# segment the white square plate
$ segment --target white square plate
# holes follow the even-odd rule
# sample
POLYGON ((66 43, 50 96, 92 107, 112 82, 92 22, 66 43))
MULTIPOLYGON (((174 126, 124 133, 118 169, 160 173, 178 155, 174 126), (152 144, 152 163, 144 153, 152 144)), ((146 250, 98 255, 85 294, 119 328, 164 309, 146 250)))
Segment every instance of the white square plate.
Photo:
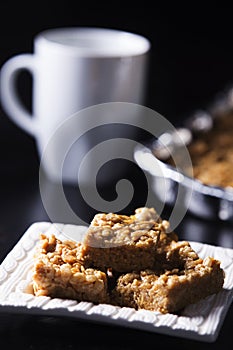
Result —
POLYGON ((33 255, 41 232, 48 234, 54 233, 61 240, 71 236, 81 241, 86 228, 82 226, 68 225, 44 222, 40 222, 32 224, 26 232, 11 251, 6 257, 0 266, 0 307, 5 311, 27 313, 56 316, 74 317, 78 319, 83 319, 95 322, 101 322, 107 324, 112 324, 180 337, 212 342, 216 340, 225 317, 233 298, 233 249, 223 248, 195 242, 190 242, 194 250, 203 258, 207 256, 211 256, 221 261, 221 266, 224 270, 226 275, 223 290, 217 294, 208 297, 195 304, 186 307, 179 316, 174 314, 163 314, 146 310, 139 310, 137 311, 132 308, 123 308, 105 304, 95 305, 89 302, 78 302, 73 300, 69 300, 46 297, 36 297, 30 291, 31 274, 33 262, 33 255))

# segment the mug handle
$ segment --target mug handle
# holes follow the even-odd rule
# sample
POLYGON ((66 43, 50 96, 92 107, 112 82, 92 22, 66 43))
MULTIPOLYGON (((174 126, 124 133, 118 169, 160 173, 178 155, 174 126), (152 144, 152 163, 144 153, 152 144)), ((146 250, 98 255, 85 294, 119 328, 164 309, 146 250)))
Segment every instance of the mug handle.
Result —
POLYGON ((19 73, 23 70, 27 70, 33 75, 35 72, 35 57, 31 54, 21 54, 11 58, 3 64, 1 71, 0 82, 0 86, 1 102, 3 107, 7 113, 10 119, 11 119, 20 127, 25 130, 32 135, 34 135, 37 129, 35 120, 32 115, 28 112, 26 108, 21 101, 16 87, 17 78, 19 73))

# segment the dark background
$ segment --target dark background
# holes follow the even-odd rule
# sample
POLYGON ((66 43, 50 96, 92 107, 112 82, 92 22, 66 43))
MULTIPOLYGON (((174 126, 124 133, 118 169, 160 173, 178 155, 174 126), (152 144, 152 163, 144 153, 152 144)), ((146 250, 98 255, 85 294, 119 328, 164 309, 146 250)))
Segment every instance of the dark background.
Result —
MULTIPOLYGON (((205 7, 203 1, 200 6, 195 2, 186 2, 173 5, 173 2, 142 2, 64 1, 30 2, 6 0, 0 0, 0 66, 9 58, 20 53, 33 52, 33 37, 42 30, 55 27, 72 26, 92 26, 113 28, 137 33, 146 36, 152 43, 148 89, 146 105, 160 113, 174 124, 179 123, 195 110, 208 106, 217 94, 233 83, 233 24, 231 7, 212 3, 205 7)), ((46 220, 47 217, 41 202, 38 188, 38 174, 39 162, 34 139, 12 123, 2 109, 0 109, 0 261, 4 258, 30 224, 36 221, 46 220)), ((36 349, 59 348, 77 348, 75 328, 79 326, 79 348, 85 348, 139 348, 152 342, 159 347, 174 346, 174 339, 126 330, 117 331, 110 327, 106 332, 101 326, 92 326, 93 337, 89 337, 89 325, 50 318, 38 318, 0 314, 1 346, 36 349), (119 335, 126 339, 123 347, 119 335), (44 333, 47 337, 42 337, 37 332, 44 333), (90 345, 85 346, 88 336, 90 345)), ((187 226, 187 221, 181 228, 181 238, 195 239, 196 237, 185 235, 184 231, 193 232, 198 231, 200 241, 232 247, 232 225, 206 222, 192 217, 187 226), (218 235, 220 228, 222 233, 218 235)), ((232 308, 219 339, 214 345, 198 343, 199 348, 217 349, 226 347, 231 339, 232 308)), ((30 109, 30 93, 31 81, 29 76, 24 76, 19 84, 23 99, 30 109)), ((175 339, 180 349, 197 347, 197 343, 175 339)))
MULTIPOLYGON (((160 3, 156 1, 152 3, 147 1, 142 3, 130 2, 88 2, 74 1, 20 2, 1 0, 0 5, 0 67, 8 58, 21 53, 33 53, 33 37, 44 29, 67 26, 90 26, 114 28, 137 33, 146 36, 152 43, 146 105, 160 113, 174 124, 180 123, 197 109, 206 108, 216 96, 220 92, 233 82, 233 29, 232 12, 230 7, 210 4, 211 6, 198 5, 193 2, 175 5, 169 2, 160 3)), ((0 174, 1 178, 0 189, 0 231, 24 230, 31 221, 38 221, 46 217, 42 207, 35 205, 35 198, 31 195, 38 192, 38 172, 39 162, 35 145, 34 139, 8 119, 7 115, 0 108, 0 155, 1 163, 0 174), (21 203, 28 202, 28 219, 24 222, 25 212, 21 203), (15 219, 9 221, 9 216, 13 214, 15 219), (12 207, 17 209, 12 213, 12 207)), ((25 73, 19 80, 19 87, 22 97, 29 109, 31 106, 31 77, 25 73)))
POLYGON ((112 3, 101 1, 97 2, 65 1, 30 2, 26 5, 24 1, 17 2, 1 0, 0 8, 1 12, 0 31, 1 54, 0 59, 1 64, 11 56, 24 52, 33 52, 33 37, 42 30, 54 27, 69 26, 94 26, 114 28, 134 32, 148 37, 152 44, 152 53, 148 105, 172 120, 187 114, 192 109, 203 105, 227 84, 232 82, 233 69, 232 64, 233 51, 232 46, 232 13, 231 8, 223 5, 199 6, 193 1, 175 6, 169 2, 160 3, 156 1, 152 3, 146 1, 139 3, 116 2, 112 3))

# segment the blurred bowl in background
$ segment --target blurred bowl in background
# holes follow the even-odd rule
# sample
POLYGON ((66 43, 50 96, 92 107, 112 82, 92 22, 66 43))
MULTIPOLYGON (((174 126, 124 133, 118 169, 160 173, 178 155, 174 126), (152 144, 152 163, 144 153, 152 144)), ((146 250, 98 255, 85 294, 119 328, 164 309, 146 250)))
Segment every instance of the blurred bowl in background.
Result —
POLYGON ((177 128, 176 134, 166 132, 162 134, 156 139, 152 139, 145 145, 138 145, 134 151, 134 157, 136 162, 143 171, 149 173, 151 178, 151 189, 160 200, 165 203, 172 206, 177 205, 181 207, 187 207, 189 212, 199 217, 212 220, 233 221, 233 88, 228 88, 227 90, 220 93, 214 100, 207 110, 196 110, 191 116, 184 121, 184 124, 177 128), (179 153, 179 147, 186 147, 190 154, 192 169, 186 169, 180 168, 173 161, 173 157, 174 153, 179 153), (177 201, 178 193, 181 189, 182 194, 177 201))

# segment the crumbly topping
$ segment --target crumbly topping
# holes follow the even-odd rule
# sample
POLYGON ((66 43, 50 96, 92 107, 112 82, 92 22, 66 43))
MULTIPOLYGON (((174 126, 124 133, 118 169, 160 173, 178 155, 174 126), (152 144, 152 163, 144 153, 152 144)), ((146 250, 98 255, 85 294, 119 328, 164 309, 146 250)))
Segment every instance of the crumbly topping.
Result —
POLYGON ((80 269, 82 264, 82 244, 78 243, 68 240, 63 241, 63 242, 58 239, 53 235, 47 236, 41 233, 41 238, 40 245, 37 251, 37 255, 44 260, 44 259, 49 263, 59 266, 66 264, 69 264, 71 268, 80 269))
POLYGON ((33 279, 33 287, 35 295, 50 295, 53 297, 65 297, 74 299, 104 302, 108 302, 107 285, 107 278, 105 273, 99 270, 91 268, 85 268, 82 263, 82 244, 71 241, 66 241, 62 242, 53 235, 49 236, 48 237, 42 234, 41 236, 41 240, 36 253, 32 279, 33 279))
POLYGON ((204 260, 198 258, 192 268, 182 270, 176 269, 172 269, 161 274, 151 270, 140 271, 139 273, 132 272, 122 275, 118 278, 116 287, 113 292, 116 303, 125 306, 133 307, 137 309, 141 309, 156 310, 165 313, 169 312, 172 313, 176 312, 190 303, 194 303, 203 298, 211 294, 216 293, 222 288, 224 277, 224 272, 220 269, 219 262, 210 257, 204 260))
POLYGON ((169 223, 165 220, 161 220, 153 208, 139 208, 135 211, 135 215, 128 216, 111 213, 106 214, 104 213, 96 214, 88 230, 84 243, 89 246, 105 248, 129 244, 133 244, 137 246, 144 245, 145 243, 150 244, 151 241, 157 243, 161 232, 166 232, 169 227, 169 223))
POLYGON ((187 241, 178 241, 178 236, 173 232, 169 232, 169 223, 159 217, 153 208, 138 208, 134 215, 126 216, 111 213, 107 214, 101 213, 95 216, 86 235, 83 243, 77 243, 69 240, 61 241, 53 235, 47 236, 42 233, 35 257, 33 275, 33 285, 35 296, 46 295, 53 297, 90 301, 96 303, 111 303, 115 305, 156 310, 163 313, 170 312, 175 312, 187 305, 219 291, 222 287, 224 280, 224 272, 220 266, 220 262, 209 256, 202 260, 187 241))

